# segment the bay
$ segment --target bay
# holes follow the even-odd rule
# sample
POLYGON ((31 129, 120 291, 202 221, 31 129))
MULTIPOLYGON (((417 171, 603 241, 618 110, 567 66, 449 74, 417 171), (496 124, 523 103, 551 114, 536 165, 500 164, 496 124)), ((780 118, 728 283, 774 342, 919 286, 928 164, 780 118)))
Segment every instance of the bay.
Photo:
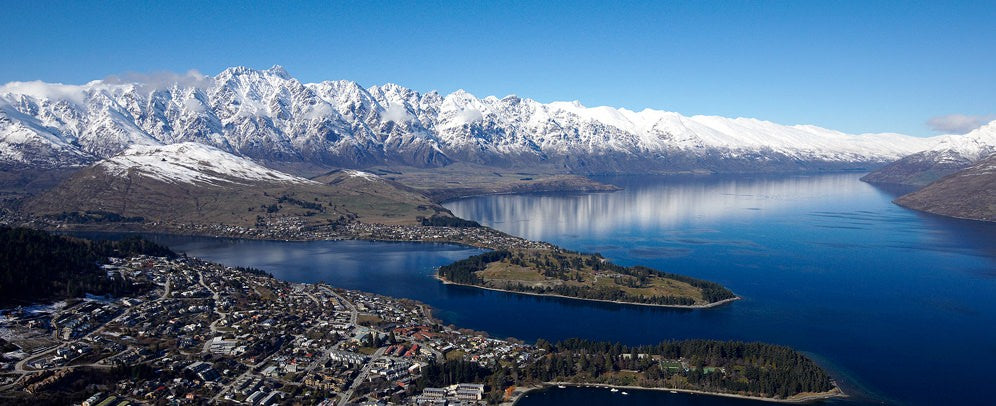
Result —
MULTIPOLYGON (((456 214, 518 236, 551 242, 575 250, 599 252, 623 266, 639 264, 720 282, 744 299, 713 309, 687 310, 621 305, 521 295, 441 284, 432 277, 433 268, 482 251, 453 245, 343 241, 285 242, 158 236, 159 241, 186 253, 225 264, 260 267, 284 279, 300 282, 328 281, 334 285, 419 300, 433 306, 435 315, 446 323, 488 332, 493 336, 556 340, 575 336, 640 345, 669 339, 706 338, 760 341, 787 345, 805 352, 832 371, 851 398, 828 403, 867 404, 989 404, 987 371, 996 363, 996 230, 993 224, 950 219, 911 211, 891 204, 897 193, 860 182, 856 173, 820 175, 623 177, 599 179, 624 187, 621 192, 598 194, 534 194, 473 197, 445 204, 456 214)), ((538 392, 522 400, 523 405, 561 405, 584 399, 596 404, 622 404, 608 392, 571 394, 582 389, 538 392)), ((744 404, 743 400, 652 391, 631 391, 627 401, 685 404, 744 404)))

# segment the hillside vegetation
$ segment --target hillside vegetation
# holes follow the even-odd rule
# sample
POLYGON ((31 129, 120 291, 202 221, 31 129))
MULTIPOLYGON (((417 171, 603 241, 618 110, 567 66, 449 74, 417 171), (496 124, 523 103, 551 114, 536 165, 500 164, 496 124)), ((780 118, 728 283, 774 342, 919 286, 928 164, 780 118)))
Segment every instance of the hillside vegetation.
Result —
POLYGON ((965 169, 940 179, 917 191, 900 197, 895 202, 900 205, 909 208, 946 216, 983 221, 996 221, 996 154, 965 169))
POLYGON ((167 248, 137 237, 118 241, 87 240, 55 235, 31 229, 0 226, 0 306, 35 303, 56 299, 80 297, 87 293, 100 295, 109 294, 117 296, 131 291, 133 287, 123 283, 121 279, 111 277, 98 266, 110 257, 125 257, 142 254, 154 256, 171 257, 177 255, 167 248))
POLYGON ((761 343, 707 340, 666 341, 655 345, 631 346, 573 338, 552 345, 541 338, 537 345, 548 353, 537 362, 525 368, 508 368, 486 369, 475 363, 455 361, 423 367, 423 375, 416 383, 417 387, 443 386, 460 382, 481 382, 489 386, 488 401, 499 404, 503 397, 503 388, 553 382, 693 390, 772 399, 799 400, 808 395, 835 395, 841 393, 827 373, 805 356, 787 347, 761 343))
POLYGON ((597 254, 586 254, 560 249, 516 249, 489 252, 468 258, 440 268, 438 274, 446 281, 503 290, 528 293, 559 295, 584 299, 615 301, 633 303, 678 306, 700 306, 736 298, 732 292, 718 284, 681 275, 662 272, 642 266, 625 267, 614 264, 597 254))
POLYGON ((237 179, 231 182, 201 183, 169 182, 136 172, 113 176, 99 167, 91 167, 77 173, 56 187, 27 201, 22 208, 31 214, 72 224, 88 224, 92 226, 111 222, 116 227, 153 222, 166 225, 187 224, 216 224, 242 227, 298 229, 355 222, 395 225, 419 225, 422 217, 449 216, 449 212, 420 193, 408 190, 391 182, 373 177, 367 178, 340 171, 316 177, 310 182, 247 182, 237 179))

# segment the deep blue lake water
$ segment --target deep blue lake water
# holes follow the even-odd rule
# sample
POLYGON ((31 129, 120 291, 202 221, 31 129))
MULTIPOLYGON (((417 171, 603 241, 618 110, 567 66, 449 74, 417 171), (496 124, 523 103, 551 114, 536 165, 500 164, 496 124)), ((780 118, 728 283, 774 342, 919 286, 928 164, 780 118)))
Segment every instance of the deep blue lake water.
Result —
MULTIPOLYGON (((182 237, 156 237, 177 250, 227 264, 259 267, 290 281, 311 282, 324 280, 339 286, 428 302, 445 323, 527 340, 578 337, 638 344, 685 338, 737 339, 785 344, 805 352, 832 371, 852 398, 829 403, 951 404, 990 404, 991 371, 996 362, 996 225, 938 217, 907 210, 889 203, 897 195, 859 181, 857 173, 806 176, 603 178, 626 189, 616 193, 484 196, 447 203, 455 214, 522 237, 548 241, 575 250, 596 251, 623 265, 641 264, 723 283, 744 299, 716 309, 682 310, 619 305, 529 296, 442 285, 432 278, 433 268, 481 251, 452 245, 340 241, 334 242, 271 242, 182 237)), ((704 396, 635 391, 625 398, 608 392, 567 389, 534 393, 521 405, 602 404, 744 404, 738 400, 704 396)))

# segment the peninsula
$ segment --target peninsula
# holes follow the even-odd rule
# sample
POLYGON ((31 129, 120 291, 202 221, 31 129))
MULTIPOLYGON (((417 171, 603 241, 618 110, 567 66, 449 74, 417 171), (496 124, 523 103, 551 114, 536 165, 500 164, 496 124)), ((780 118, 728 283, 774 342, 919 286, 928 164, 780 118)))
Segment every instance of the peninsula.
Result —
POLYGON ((625 267, 611 263, 600 255, 579 253, 552 246, 545 246, 537 248, 515 248, 484 253, 438 268, 437 277, 444 282, 510 292, 620 303, 674 307, 699 308, 715 306, 738 299, 734 293, 719 284, 686 276, 662 272, 642 266, 625 267))
POLYGON ((607 186, 561 177, 532 174, 525 178, 491 174, 505 181, 492 183, 487 176, 473 176, 447 194, 431 188, 441 180, 427 175, 415 188, 399 183, 391 177, 404 176, 400 171, 381 174, 352 170, 336 170, 305 178, 265 167, 243 157, 234 156, 216 148, 194 143, 183 143, 164 146, 137 147, 81 170, 51 189, 26 198, 0 212, 0 224, 64 231, 127 231, 288 240, 316 240, 343 239, 440 242, 483 247, 493 252, 460 261, 439 271, 442 281, 527 294, 551 295, 589 300, 677 307, 709 307, 737 299, 731 291, 715 283, 640 267, 621 267, 598 255, 577 253, 543 242, 525 240, 454 216, 437 200, 469 193, 559 189, 584 190, 612 190, 607 186), (492 189, 481 188, 490 183, 502 186, 492 189))

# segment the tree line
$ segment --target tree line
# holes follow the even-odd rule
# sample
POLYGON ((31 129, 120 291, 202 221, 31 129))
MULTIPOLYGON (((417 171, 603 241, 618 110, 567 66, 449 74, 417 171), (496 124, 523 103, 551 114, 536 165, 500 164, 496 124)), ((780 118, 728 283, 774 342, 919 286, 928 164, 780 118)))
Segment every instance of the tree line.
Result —
POLYGON ((505 388, 512 385, 521 386, 549 382, 572 382, 580 384, 593 384, 688 389, 771 398, 785 398, 802 393, 818 393, 832 390, 835 386, 829 375, 808 358, 788 347, 754 342, 699 340, 665 341, 655 345, 627 346, 621 344, 580 339, 571 339, 552 344, 540 338, 535 345, 545 351, 543 356, 522 368, 515 365, 484 367, 476 363, 461 361, 452 361, 425 367, 413 390, 462 383, 484 383, 488 391, 488 402, 494 404, 500 402, 505 388))
POLYGON ((120 295, 131 292, 132 287, 119 278, 109 278, 99 265, 106 262, 108 257, 125 257, 142 254, 154 256, 175 257, 175 253, 167 248, 137 237, 128 238, 121 241, 91 240, 55 235, 38 230, 0 226, 0 304, 32 303, 53 299, 80 297, 87 293, 120 295))
POLYGON ((123 216, 117 213, 98 210, 89 210, 82 212, 77 211, 69 212, 63 212, 57 215, 48 216, 62 222, 79 224, 98 223, 136 222, 140 223, 145 221, 144 217, 138 216, 123 216))
POLYGON ((482 226, 476 221, 467 220, 457 217, 433 215, 427 218, 420 215, 417 219, 423 226, 445 227, 464 228, 478 228, 482 226))
POLYGON ((442 266, 437 271, 440 276, 448 280, 456 283, 471 284, 482 284, 484 281, 474 273, 484 270, 490 263, 500 261, 510 256, 511 252, 504 250, 487 252, 460 260, 448 265, 442 266))
POLYGON ((754 342, 699 340, 665 341, 656 345, 626 346, 617 343, 599 342, 581 339, 571 339, 553 344, 538 342, 538 346, 549 348, 549 355, 523 372, 526 378, 542 381, 578 380, 617 385, 633 385, 647 387, 670 387, 742 394, 753 396, 785 398, 796 394, 808 392, 827 392, 835 387, 828 374, 810 359, 788 347, 754 342), (631 374, 617 374, 621 371, 637 371, 636 378, 631 374))

